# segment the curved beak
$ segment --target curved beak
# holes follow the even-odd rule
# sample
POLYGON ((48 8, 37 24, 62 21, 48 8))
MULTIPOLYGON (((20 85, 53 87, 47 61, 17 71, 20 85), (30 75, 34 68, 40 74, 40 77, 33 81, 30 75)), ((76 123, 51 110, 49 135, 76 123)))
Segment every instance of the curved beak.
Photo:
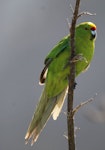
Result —
POLYGON ((91 30, 91 40, 95 39, 97 35, 97 34, 96 30, 91 30))

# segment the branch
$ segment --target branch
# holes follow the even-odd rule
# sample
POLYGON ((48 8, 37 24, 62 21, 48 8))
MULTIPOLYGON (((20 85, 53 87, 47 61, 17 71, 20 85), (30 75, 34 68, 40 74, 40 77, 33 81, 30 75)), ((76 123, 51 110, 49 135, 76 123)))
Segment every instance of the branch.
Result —
POLYGON ((67 119, 68 131, 68 149, 71 150, 75 150, 75 143, 74 130, 74 126, 73 111, 73 105, 74 93, 75 77, 75 64, 76 63, 72 62, 72 60, 75 56, 75 30, 76 22, 78 18, 78 14, 80 2, 80 0, 76 0, 75 9, 74 9, 72 21, 70 31, 70 39, 71 37, 70 41, 71 49, 70 66, 70 72, 69 81, 68 96, 67 113, 68 111, 67 115, 67 119))
POLYGON ((94 99, 95 98, 90 98, 90 99, 84 102, 83 102, 76 106, 76 108, 74 108, 73 113, 74 116, 76 112, 78 112, 79 109, 85 105, 93 101, 94 99))
POLYGON ((92 13, 85 11, 87 12, 84 11, 82 12, 79 14, 78 13, 78 18, 84 15, 87 15, 91 16, 96 15, 96 13, 92 14, 92 13))

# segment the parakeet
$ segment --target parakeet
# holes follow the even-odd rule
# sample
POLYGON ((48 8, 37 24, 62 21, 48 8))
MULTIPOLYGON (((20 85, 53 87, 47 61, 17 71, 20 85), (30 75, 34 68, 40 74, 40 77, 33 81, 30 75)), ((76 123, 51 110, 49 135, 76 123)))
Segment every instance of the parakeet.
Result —
MULTIPOLYGON (((38 138, 40 133, 46 124, 46 123, 52 114, 53 119, 56 120, 60 113, 66 96, 67 95, 68 83, 68 77, 70 73, 70 65, 67 65, 70 60, 69 61, 71 52, 70 49, 71 49, 70 44, 70 35, 67 35, 55 46, 47 56, 45 59, 44 64, 44 68, 41 73, 40 78, 40 84, 44 84, 44 88, 42 94, 40 98, 31 122, 28 128, 28 130, 25 137, 26 142, 26 144, 31 137, 32 139, 31 146, 35 142, 36 142, 38 138)), ((83 22, 76 26, 75 35, 75 43, 76 55, 81 55, 85 59, 79 60, 75 63, 76 67, 76 76, 77 76, 82 72, 86 70, 89 66, 94 54, 95 43, 96 35, 96 26, 94 23, 90 22, 83 22)))

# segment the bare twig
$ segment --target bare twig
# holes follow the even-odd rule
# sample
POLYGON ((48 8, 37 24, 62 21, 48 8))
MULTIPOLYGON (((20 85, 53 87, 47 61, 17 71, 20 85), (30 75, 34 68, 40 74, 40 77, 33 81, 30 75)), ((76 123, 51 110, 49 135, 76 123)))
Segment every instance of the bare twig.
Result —
MULTIPOLYGON (((68 97, 68 102, 67 107, 68 105, 67 112, 68 112, 67 117, 68 133, 68 146, 69 150, 75 150, 75 141, 74 130, 74 126, 73 111, 73 104, 74 92, 74 88, 73 88, 75 84, 75 63, 70 63, 70 71, 69 82, 68 97)), ((76 0, 75 9, 74 9, 72 21, 70 31, 70 37, 71 53, 70 62, 72 62, 72 60, 75 56, 75 29, 76 23, 78 16, 79 7, 80 3, 80 0, 76 0)))
POLYGON ((95 98, 90 98, 90 99, 86 101, 81 103, 77 106, 75 107, 73 111, 73 115, 77 112, 78 112, 79 109, 85 105, 93 101, 94 99, 95 98))
POLYGON ((92 14, 92 13, 85 11, 87 12, 84 11, 78 14, 78 18, 84 15, 88 15, 91 16, 96 15, 96 13, 92 14))
POLYGON ((74 10, 72 5, 70 3, 70 8, 72 12, 73 14, 74 12, 74 10))
POLYGON ((70 29, 70 27, 71 25, 69 21, 69 18, 66 18, 67 24, 70 29))

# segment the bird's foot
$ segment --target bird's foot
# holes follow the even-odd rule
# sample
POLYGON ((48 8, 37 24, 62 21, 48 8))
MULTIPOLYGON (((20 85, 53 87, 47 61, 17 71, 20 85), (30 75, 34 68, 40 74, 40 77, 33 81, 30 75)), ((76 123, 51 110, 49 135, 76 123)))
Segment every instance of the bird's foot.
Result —
POLYGON ((74 84, 72 88, 75 90, 76 88, 77 83, 75 81, 74 84))
POLYGON ((73 57, 73 59, 69 62, 71 63, 75 63, 79 61, 86 61, 84 62, 88 63, 87 59, 82 55, 84 54, 77 54, 77 55, 73 57))
POLYGON ((70 66, 71 63, 75 63, 79 61, 85 61, 85 63, 87 63, 88 65, 88 63, 87 59, 82 55, 84 54, 78 54, 72 58, 73 59, 69 61, 64 65, 63 69, 65 69, 69 66, 70 66))

